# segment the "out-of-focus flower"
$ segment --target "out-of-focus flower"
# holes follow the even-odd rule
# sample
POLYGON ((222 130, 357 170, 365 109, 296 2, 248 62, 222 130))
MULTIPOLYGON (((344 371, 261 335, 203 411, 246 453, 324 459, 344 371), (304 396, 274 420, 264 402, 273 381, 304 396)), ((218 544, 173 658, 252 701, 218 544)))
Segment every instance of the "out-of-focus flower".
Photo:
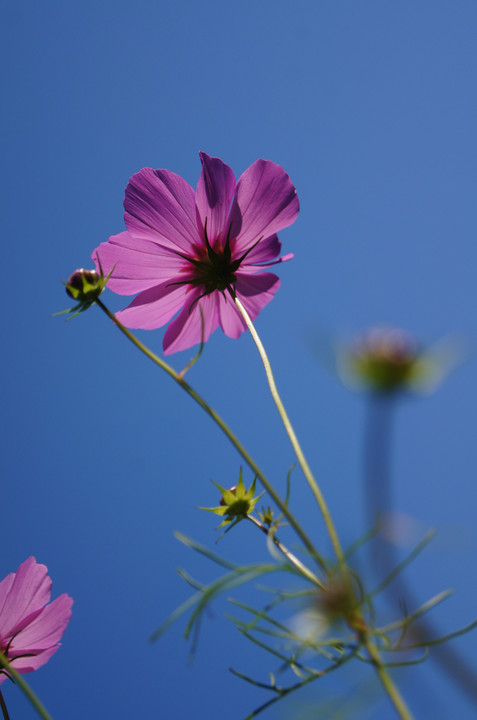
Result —
POLYGON ((292 625, 296 634, 306 641, 311 641, 319 637, 324 637, 336 623, 343 622, 350 628, 359 632, 360 626, 359 600, 356 596, 351 583, 339 575, 329 577, 327 586, 322 591, 318 591, 307 603, 306 607, 292 619, 292 625))
POLYGON ((255 478, 248 490, 246 490, 242 477, 242 469, 241 469, 237 485, 227 489, 223 488, 215 482, 214 483, 222 494, 219 507, 207 508, 203 507, 198 509, 203 509, 224 517, 224 519, 218 527, 222 527, 230 523, 236 523, 241 520, 246 518, 254 509, 257 502, 264 493, 264 492, 254 498, 256 480, 255 478))
MULTIPOLYGON (((15 670, 20 673, 28 673, 44 665, 60 646, 59 642, 71 617, 72 598, 65 594, 60 595, 57 599, 50 603, 52 581, 48 575, 47 566, 37 563, 33 556, 20 565, 16 573, 10 573, 0 583, 0 650, 15 670)), ((0 669, 0 684, 7 678, 8 670, 0 669)))
POLYGON ((421 349, 414 338, 408 332, 388 326, 377 326, 366 331, 346 347, 341 347, 337 352, 339 373, 344 383, 355 389, 364 389, 379 394, 388 394, 407 390, 424 393, 432 392, 462 359, 463 351, 455 339, 445 338, 435 345, 425 350, 421 349))
POLYGON ((247 328, 229 293, 235 293, 253 320, 272 298, 280 284, 279 277, 262 269, 291 258, 292 254, 278 258, 281 244, 276 233, 294 222, 300 208, 295 188, 283 168, 270 161, 259 159, 248 168, 236 182, 232 169, 221 160, 201 152, 202 170, 196 191, 181 177, 167 170, 144 168, 132 177, 126 189, 124 202, 126 231, 112 237, 93 251, 92 259, 112 274, 107 287, 118 294, 129 295, 139 293, 127 308, 117 313, 118 319, 129 328, 153 329, 163 326, 179 313, 166 330, 163 345, 166 355, 207 340, 219 324, 228 337, 237 338, 247 328))

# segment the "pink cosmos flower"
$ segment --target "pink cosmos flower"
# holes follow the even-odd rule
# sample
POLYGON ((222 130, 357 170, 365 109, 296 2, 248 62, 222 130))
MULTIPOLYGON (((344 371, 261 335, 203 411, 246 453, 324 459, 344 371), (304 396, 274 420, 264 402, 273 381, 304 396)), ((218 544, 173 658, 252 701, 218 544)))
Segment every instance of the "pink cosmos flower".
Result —
POLYGON ((235 293, 253 320, 272 298, 280 284, 279 277, 262 269, 291 258, 292 254, 278 258, 281 244, 276 233, 294 222, 300 208, 295 188, 282 167, 260 158, 248 168, 236 182, 232 169, 221 160, 200 152, 202 168, 196 191, 181 177, 167 170, 145 168, 131 178, 126 190, 124 203, 126 231, 112 237, 94 251, 92 258, 105 274, 112 273, 107 285, 114 292, 125 295, 139 293, 127 308, 117 313, 118 319, 129 328, 154 329, 164 325, 174 318, 165 333, 163 344, 165 354, 183 350, 209 337, 219 325, 228 336, 236 338, 247 328, 232 298, 235 293))
MULTIPOLYGON (((50 603, 52 581, 48 575, 47 567, 37 563, 33 556, 20 565, 16 573, 11 573, 0 582, 0 650, 15 670, 20 673, 28 673, 44 665, 60 646, 59 642, 71 617, 72 598, 65 594, 60 595, 57 599, 50 603)), ((6 679, 8 670, 0 670, 0 684, 6 679)))

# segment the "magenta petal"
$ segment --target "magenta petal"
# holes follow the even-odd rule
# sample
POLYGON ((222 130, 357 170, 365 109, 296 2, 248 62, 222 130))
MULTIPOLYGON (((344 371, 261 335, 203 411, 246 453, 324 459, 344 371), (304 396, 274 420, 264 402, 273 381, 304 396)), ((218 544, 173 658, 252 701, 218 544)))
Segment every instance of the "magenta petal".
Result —
POLYGON ((5 577, 0 583, 0 618, 1 616, 2 610, 6 599, 13 583, 15 577, 15 573, 11 573, 5 577))
POLYGON ((36 612, 49 601, 51 592, 51 580, 48 576, 46 566, 36 563, 35 557, 31 557, 19 566, 14 579, 0 613, 0 632, 5 638, 13 629, 17 630, 27 621, 29 616, 36 612))
POLYGON ((72 614, 71 609, 73 602, 72 598, 66 594, 62 594, 52 602, 44 607, 34 621, 30 623, 20 632, 15 637, 10 647, 11 656, 42 651, 58 643, 64 633, 72 614))
POLYGON ((197 231, 195 197, 193 189, 183 178, 167 170, 154 170, 150 168, 145 168, 132 176, 126 189, 124 202, 126 227, 135 237, 151 240, 172 249, 188 250, 193 243, 197 243, 199 239, 197 231))
MULTIPOLYGON (((23 657, 11 660, 11 663, 14 669, 21 674, 24 674, 35 670, 44 665, 59 648, 61 644, 57 644, 33 656, 23 657)), ((6 679, 6 675, 0 674, 0 684, 6 679)))
MULTIPOLYGON (((248 265, 256 263, 262 263, 273 260, 281 252, 281 243, 277 235, 275 233, 269 237, 262 240, 248 253, 244 261, 244 265, 248 265)), ((240 254, 236 253, 234 247, 234 260, 236 255, 240 254)))
POLYGON ((232 235, 238 239, 234 250, 239 254, 243 253, 260 238, 267 237, 288 226, 296 219, 299 211, 299 203, 295 188, 288 175, 282 167, 270 161, 259 159, 244 172, 237 183, 235 199, 231 213, 232 225, 232 235))
POLYGON ((224 297, 219 295, 219 311, 220 325, 225 334, 230 337, 236 339, 247 329, 245 322, 233 300, 228 296, 224 297))
POLYGON ((236 293, 253 321, 256 318, 260 311, 264 307, 272 300, 274 295, 280 287, 280 279, 275 275, 271 273, 262 273, 255 275, 250 275, 243 273, 237 276, 236 289, 236 293))
POLYGON ((189 294, 187 303, 177 318, 172 321, 166 331, 163 341, 164 354, 169 354, 186 349, 203 341, 207 341, 213 331, 217 328, 219 320, 217 302, 218 293, 214 292, 199 299, 202 289, 198 288, 189 294), (202 329, 201 310, 203 321, 203 331, 202 329))
POLYGON ((226 226, 235 189, 235 177, 232 169, 221 160, 200 152, 200 157, 202 164, 202 171, 198 182, 196 194, 196 203, 199 221, 203 230, 207 219, 207 235, 209 243, 213 246, 218 237, 222 234, 222 244, 225 243, 228 228, 226 226))
POLYGON ((140 293, 127 308, 116 313, 116 318, 128 328, 151 330, 162 326, 170 320, 180 309, 184 305, 190 285, 174 285, 163 283, 140 293))
POLYGON ((107 283, 107 287, 114 292, 125 295, 132 295, 157 285, 179 273, 186 263, 178 254, 149 240, 137 238, 127 231, 109 238, 108 242, 103 243, 95 249, 91 257, 96 264, 98 271, 102 270, 106 277, 112 270, 112 274, 107 283))

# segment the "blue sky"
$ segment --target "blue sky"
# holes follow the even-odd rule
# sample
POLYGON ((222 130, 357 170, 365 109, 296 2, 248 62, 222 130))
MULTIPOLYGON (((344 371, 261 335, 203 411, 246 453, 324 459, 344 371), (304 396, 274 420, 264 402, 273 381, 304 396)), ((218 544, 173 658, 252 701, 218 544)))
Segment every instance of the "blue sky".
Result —
MULTIPOLYGON (((468 357, 433 396, 402 402, 395 417, 393 457, 396 509, 439 531, 435 542, 408 572, 421 601, 450 586, 457 592, 435 615, 445 632, 472 621, 476 615, 476 401, 475 310, 477 143, 476 45, 477 9, 473 2, 282 1, 200 2, 4 2, 1 9, 3 96, 4 293, 2 439, 3 474, 1 576, 8 574, 32 553, 51 570, 55 592, 74 596, 73 618, 57 656, 29 680, 55 718, 159 717, 242 718, 265 697, 227 673, 230 666, 264 678, 274 663, 245 642, 222 615, 231 609, 218 601, 204 625, 195 663, 190 667, 182 622, 152 646, 147 637, 191 592, 175 571, 180 565, 202 580, 214 578, 214 568, 179 544, 172 534, 177 529, 213 547, 215 520, 195 507, 218 502, 211 478, 224 485, 234 485, 241 462, 236 453, 187 397, 123 340, 96 308, 68 324, 50 314, 69 306, 61 284, 76 267, 88 266, 92 249, 123 229, 122 200, 129 177, 144 166, 174 170, 195 186, 200 170, 198 150, 223 158, 238 175, 260 156, 282 164, 297 187, 302 209, 296 224, 281 233, 284 252, 295 252, 295 259, 280 268, 282 288, 257 321, 287 407, 331 508, 344 543, 350 543, 365 530, 361 481, 365 401, 339 384, 326 362, 333 342, 382 321, 406 328, 427 346, 450 333, 466 338, 468 357)), ((215 333, 189 380, 225 418, 281 489, 293 457, 267 392, 260 362, 248 336, 233 341, 215 333)), ((429 663, 396 677, 417 717, 472 718, 476 712, 429 663)), ((353 677, 345 672, 263 715, 274 720, 305 718, 314 705, 353 689, 353 677)), ((217 549, 238 562, 268 559, 266 547, 250 528, 240 527, 221 541, 217 549)), ((317 543, 328 552, 328 541, 301 475, 296 471, 291 502, 317 543)), ((35 717, 16 687, 4 690, 12 719, 35 717)), ((467 636, 454 645, 470 660, 474 655, 475 637, 467 636)), ((376 702, 362 717, 392 717, 386 703, 376 702)), ((160 352, 163 330, 140 336, 160 352)), ((113 310, 124 306, 123 299, 108 293, 103 296, 113 310)), ((187 351, 171 358, 178 370, 190 359, 187 351)))

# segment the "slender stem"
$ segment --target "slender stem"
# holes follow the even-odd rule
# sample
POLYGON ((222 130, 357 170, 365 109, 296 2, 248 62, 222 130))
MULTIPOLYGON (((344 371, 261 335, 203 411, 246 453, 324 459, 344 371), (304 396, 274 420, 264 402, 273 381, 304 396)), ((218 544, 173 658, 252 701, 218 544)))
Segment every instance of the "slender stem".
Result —
POLYGON ((10 720, 10 719, 6 705, 2 694, 0 690, 0 708, 2 712, 4 720, 10 720))
POLYGON ((178 373, 161 358, 140 342, 114 315, 98 298, 97 304, 129 340, 150 359, 176 381, 181 388, 209 415, 220 428, 255 474, 302 541, 308 551, 317 561, 322 570, 326 570, 325 563, 304 531, 294 516, 276 492, 270 482, 263 473, 225 422, 183 378, 181 373, 178 373))
POLYGON ((314 477, 303 452, 278 392, 269 360, 263 345, 245 308, 241 302, 232 291, 232 296, 252 336, 262 360, 272 396, 299 463, 302 470, 322 513, 324 521, 342 572, 346 573, 343 551, 327 505, 323 495, 314 477))
MULTIPOLYGON (((374 525, 377 517, 381 517, 385 524, 392 516, 393 505, 392 496, 392 464, 391 460, 392 442, 392 416, 395 409, 396 397, 392 395, 370 395, 368 402, 364 444, 364 479, 368 525, 374 525)), ((434 646, 431 657, 452 682, 464 692, 473 702, 477 704, 477 673, 450 643, 434 646)), ((371 542, 371 557, 377 573, 382 577, 399 566, 392 542, 388 542, 378 534, 371 542)), ((391 585, 385 588, 393 601, 397 597, 405 599, 408 606, 418 606, 411 589, 401 573, 397 573, 391 585)), ((421 642, 441 636, 438 628, 429 619, 420 619, 408 629, 414 638, 421 642)))
MULTIPOLYGON (((39 716, 45 720, 52 720, 51 716, 41 702, 37 697, 30 687, 22 677, 8 662, 7 658, 0 652, 0 667, 4 668, 15 682, 21 689, 35 709, 39 716)), ((4 704, 0 703, 3 712, 4 710, 4 704)))
POLYGON ((392 680, 388 672, 383 664, 377 648, 367 636, 363 641, 376 670, 379 678, 390 700, 394 706, 399 716, 403 720, 413 720, 412 714, 397 687, 392 680))
MULTIPOLYGON (((315 574, 308 568, 278 539, 273 532, 272 539, 274 544, 293 566, 305 577, 323 589, 323 584, 315 574)), ((270 529, 256 518, 251 515, 247 515, 248 519, 266 535, 270 537, 270 529)))

